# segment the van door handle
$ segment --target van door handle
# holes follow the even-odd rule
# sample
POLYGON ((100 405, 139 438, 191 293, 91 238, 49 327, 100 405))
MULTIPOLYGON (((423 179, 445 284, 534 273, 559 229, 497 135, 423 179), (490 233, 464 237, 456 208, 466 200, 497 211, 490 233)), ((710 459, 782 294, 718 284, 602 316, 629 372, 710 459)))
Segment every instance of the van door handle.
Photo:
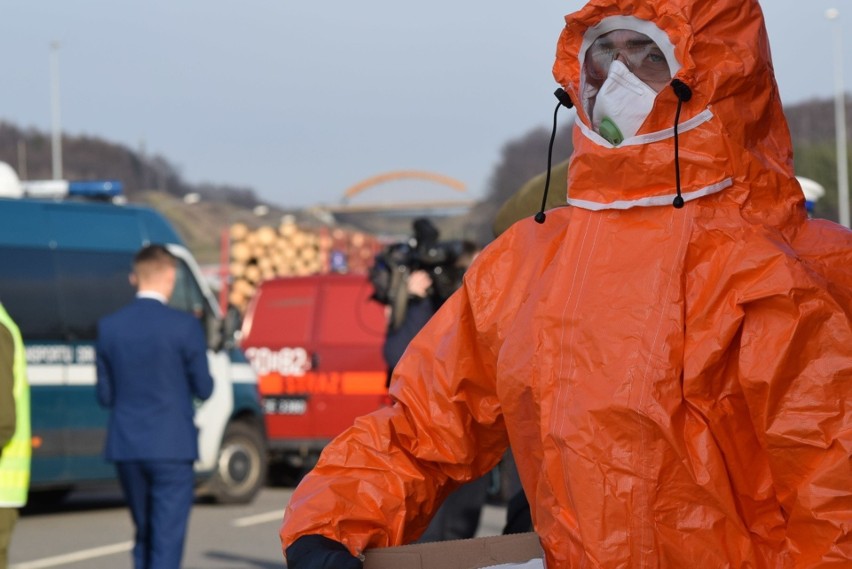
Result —
POLYGON ((320 360, 319 356, 317 352, 313 352, 311 355, 311 369, 314 370, 318 369, 318 368, 320 364, 320 360))

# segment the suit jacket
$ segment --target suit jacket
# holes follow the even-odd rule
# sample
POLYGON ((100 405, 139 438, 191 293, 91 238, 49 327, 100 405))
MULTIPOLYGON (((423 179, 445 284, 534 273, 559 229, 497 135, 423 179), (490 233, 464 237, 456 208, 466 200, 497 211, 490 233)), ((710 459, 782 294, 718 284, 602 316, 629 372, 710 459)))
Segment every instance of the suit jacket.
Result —
POLYGON ((111 409, 105 451, 106 459, 113 461, 142 460, 195 460, 198 456, 197 429, 194 424, 193 397, 203 400, 212 395, 213 381, 208 368, 205 338, 199 321, 191 315, 169 307, 154 299, 138 297, 134 302, 114 313, 101 319, 98 326, 97 353, 97 395, 100 405, 111 409))

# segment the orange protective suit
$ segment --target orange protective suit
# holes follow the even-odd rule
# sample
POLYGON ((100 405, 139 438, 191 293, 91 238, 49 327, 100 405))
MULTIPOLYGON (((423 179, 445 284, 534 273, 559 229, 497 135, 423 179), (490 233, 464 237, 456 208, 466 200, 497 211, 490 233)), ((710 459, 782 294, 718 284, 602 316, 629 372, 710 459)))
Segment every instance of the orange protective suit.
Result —
POLYGON ((554 75, 579 106, 569 178, 569 206, 551 210, 543 224, 523 219, 487 247, 467 273, 465 283, 413 341, 398 368, 391 392, 397 403, 361 419, 325 450, 317 467, 299 485, 286 510, 281 536, 285 546, 301 535, 319 533, 344 543, 351 552, 414 541, 449 490, 490 470, 511 442, 549 568, 777 568, 852 567, 852 233, 833 223, 807 219, 800 189, 793 175, 791 145, 774 78, 762 14, 756 0, 595 0, 568 18, 558 46, 554 75), (673 125, 678 101, 672 88, 662 90, 638 136, 615 148, 591 132, 581 84, 583 38, 606 18, 620 14, 652 22, 669 38, 680 66, 676 76, 692 89, 692 99, 683 104, 678 145, 684 208, 674 209, 675 173, 673 125))

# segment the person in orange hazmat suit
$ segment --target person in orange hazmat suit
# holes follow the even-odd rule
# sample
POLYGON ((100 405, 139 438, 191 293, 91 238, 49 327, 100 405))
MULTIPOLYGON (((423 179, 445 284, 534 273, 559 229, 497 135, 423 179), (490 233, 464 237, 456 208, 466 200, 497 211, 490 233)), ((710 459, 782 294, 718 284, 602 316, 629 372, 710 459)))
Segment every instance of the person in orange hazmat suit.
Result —
POLYGON ((568 173, 568 205, 516 223, 486 248, 465 275, 464 283, 415 338, 396 369, 391 393, 395 404, 364 417, 326 448, 317 466, 297 487, 286 509, 280 535, 290 568, 359 567, 363 550, 413 542, 450 490, 491 470, 511 443, 548 568, 785 568, 852 567, 852 232, 828 221, 808 219, 800 188, 793 174, 791 144, 776 85, 762 13, 756 0, 593 0, 568 18, 558 45, 553 74, 578 109, 568 173))

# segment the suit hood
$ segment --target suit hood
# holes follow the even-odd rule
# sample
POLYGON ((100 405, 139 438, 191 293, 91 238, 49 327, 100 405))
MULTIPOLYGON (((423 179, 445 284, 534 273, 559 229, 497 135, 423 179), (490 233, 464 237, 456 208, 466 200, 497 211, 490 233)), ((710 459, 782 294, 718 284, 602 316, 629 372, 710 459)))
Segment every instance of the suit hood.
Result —
POLYGON ((760 216, 777 225, 802 212, 802 194, 793 174, 792 147, 774 76, 769 45, 761 9, 755 0, 672 0, 666 1, 594 0, 579 11, 568 16, 557 47, 554 76, 577 104, 578 119, 573 133, 575 150, 568 173, 568 203, 587 209, 623 209, 642 206, 670 206, 676 193, 674 123, 679 101, 673 89, 666 87, 657 96, 652 111, 637 134, 616 148, 592 131, 588 108, 588 89, 583 84, 583 53, 588 44, 605 31, 621 27, 638 31, 657 30, 653 37, 667 55, 674 77, 690 87, 692 98, 683 104, 678 125, 678 146, 683 196, 686 202, 724 191, 747 211, 760 210, 760 216))

